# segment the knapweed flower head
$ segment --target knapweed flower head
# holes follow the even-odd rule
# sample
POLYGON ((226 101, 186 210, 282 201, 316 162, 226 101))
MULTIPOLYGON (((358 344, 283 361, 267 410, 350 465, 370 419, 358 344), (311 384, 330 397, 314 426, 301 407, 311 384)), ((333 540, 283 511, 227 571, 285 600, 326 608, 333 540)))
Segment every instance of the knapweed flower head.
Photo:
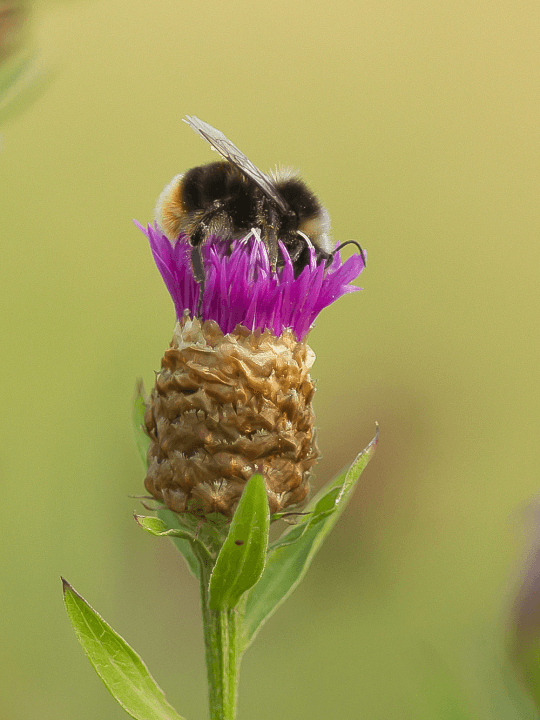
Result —
MULTIPOLYGON (((245 239, 231 241, 212 236, 205 242, 202 249, 206 278, 205 290, 200 312, 202 320, 214 320, 225 334, 232 332, 238 324, 252 331, 269 329, 277 337, 290 328, 299 342, 306 336, 318 314, 342 295, 360 289, 349 284, 364 268, 362 255, 354 255, 343 263, 338 252, 328 267, 325 262, 317 263, 315 248, 310 249, 310 261, 296 278, 291 259, 283 243, 278 242, 283 264, 275 270, 271 268, 267 248, 253 230, 245 239)), ((194 278, 190 260, 191 248, 186 235, 181 235, 174 244, 155 226, 150 225, 145 229, 139 225, 149 240, 154 259, 173 300, 179 321, 187 310, 192 318, 197 315, 200 287, 194 278)))
POLYGON ((315 249, 311 250, 309 262, 295 277, 293 263, 283 243, 279 244, 282 260, 272 269, 266 247, 254 230, 244 239, 231 241, 210 236, 201 248, 206 278, 203 297, 199 303, 200 285, 195 281, 191 264, 191 247, 185 235, 172 243, 156 226, 140 227, 149 240, 154 259, 173 300, 178 321, 170 348, 166 351, 145 416, 146 428, 151 440, 145 486, 153 496, 174 511, 201 514, 216 512, 231 517, 249 478, 257 471, 265 477, 270 509, 273 513, 301 504, 308 496, 310 472, 318 456, 312 406, 314 387, 309 371, 316 357, 304 340, 319 312, 343 294, 358 289, 349 284, 365 267, 361 254, 342 262, 337 252, 329 263, 317 261, 315 249))

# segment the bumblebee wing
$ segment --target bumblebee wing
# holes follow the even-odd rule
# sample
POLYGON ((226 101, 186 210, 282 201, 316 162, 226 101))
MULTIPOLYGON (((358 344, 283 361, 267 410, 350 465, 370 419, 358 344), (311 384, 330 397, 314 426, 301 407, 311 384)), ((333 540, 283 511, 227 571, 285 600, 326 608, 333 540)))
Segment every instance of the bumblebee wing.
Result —
POLYGON ((214 148, 225 159, 237 167, 257 184, 263 191, 284 213, 290 209, 276 189, 271 179, 263 173, 221 132, 194 116, 186 116, 185 122, 214 148))

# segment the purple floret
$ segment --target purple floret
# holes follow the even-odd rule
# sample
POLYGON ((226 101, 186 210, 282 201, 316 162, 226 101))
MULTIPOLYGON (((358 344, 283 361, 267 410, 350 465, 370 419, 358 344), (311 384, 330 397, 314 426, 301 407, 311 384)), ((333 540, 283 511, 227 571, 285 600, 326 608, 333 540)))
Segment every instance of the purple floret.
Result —
MULTIPOLYGON (((361 289, 349 284, 363 271, 364 263, 360 254, 354 255, 342 263, 338 252, 328 267, 325 262, 316 263, 315 250, 310 251, 310 264, 295 278, 291 259, 283 243, 279 243, 284 265, 273 272, 266 247, 258 238, 252 236, 245 240, 225 241, 213 236, 201 247, 206 277, 205 290, 201 310, 201 318, 215 320, 224 334, 231 332, 239 324, 252 331, 270 329, 277 337, 287 328, 291 328, 299 341, 306 336, 320 311, 343 295, 361 289)), ((146 229, 136 222, 149 241, 156 264, 174 302, 177 318, 181 319, 186 309, 193 318, 197 313, 200 288, 193 275, 190 258, 191 248, 186 235, 181 235, 174 244, 155 226, 149 224, 146 229)))

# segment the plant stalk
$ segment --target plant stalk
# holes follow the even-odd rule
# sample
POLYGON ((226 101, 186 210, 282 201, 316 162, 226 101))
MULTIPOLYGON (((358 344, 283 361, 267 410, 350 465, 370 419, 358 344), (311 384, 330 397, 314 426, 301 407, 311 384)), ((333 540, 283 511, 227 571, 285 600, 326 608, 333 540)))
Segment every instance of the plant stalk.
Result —
POLYGON ((209 583, 212 566, 200 558, 201 572, 201 600, 208 685, 209 709, 209 720, 236 720, 237 691, 241 655, 239 645, 239 636, 241 625, 242 602, 237 608, 219 610, 209 609, 209 583))

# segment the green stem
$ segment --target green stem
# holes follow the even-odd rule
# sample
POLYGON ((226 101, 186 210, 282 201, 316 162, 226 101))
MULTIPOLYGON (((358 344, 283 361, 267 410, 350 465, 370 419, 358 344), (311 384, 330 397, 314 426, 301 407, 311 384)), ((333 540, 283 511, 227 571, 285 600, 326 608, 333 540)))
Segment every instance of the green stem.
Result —
POLYGON ((222 610, 214 610, 209 608, 209 583, 212 567, 210 563, 200 558, 201 572, 201 602, 202 610, 209 697, 209 720, 235 720, 236 712, 237 690, 241 655, 239 645, 239 635, 241 624, 241 604, 237 608, 222 610))

